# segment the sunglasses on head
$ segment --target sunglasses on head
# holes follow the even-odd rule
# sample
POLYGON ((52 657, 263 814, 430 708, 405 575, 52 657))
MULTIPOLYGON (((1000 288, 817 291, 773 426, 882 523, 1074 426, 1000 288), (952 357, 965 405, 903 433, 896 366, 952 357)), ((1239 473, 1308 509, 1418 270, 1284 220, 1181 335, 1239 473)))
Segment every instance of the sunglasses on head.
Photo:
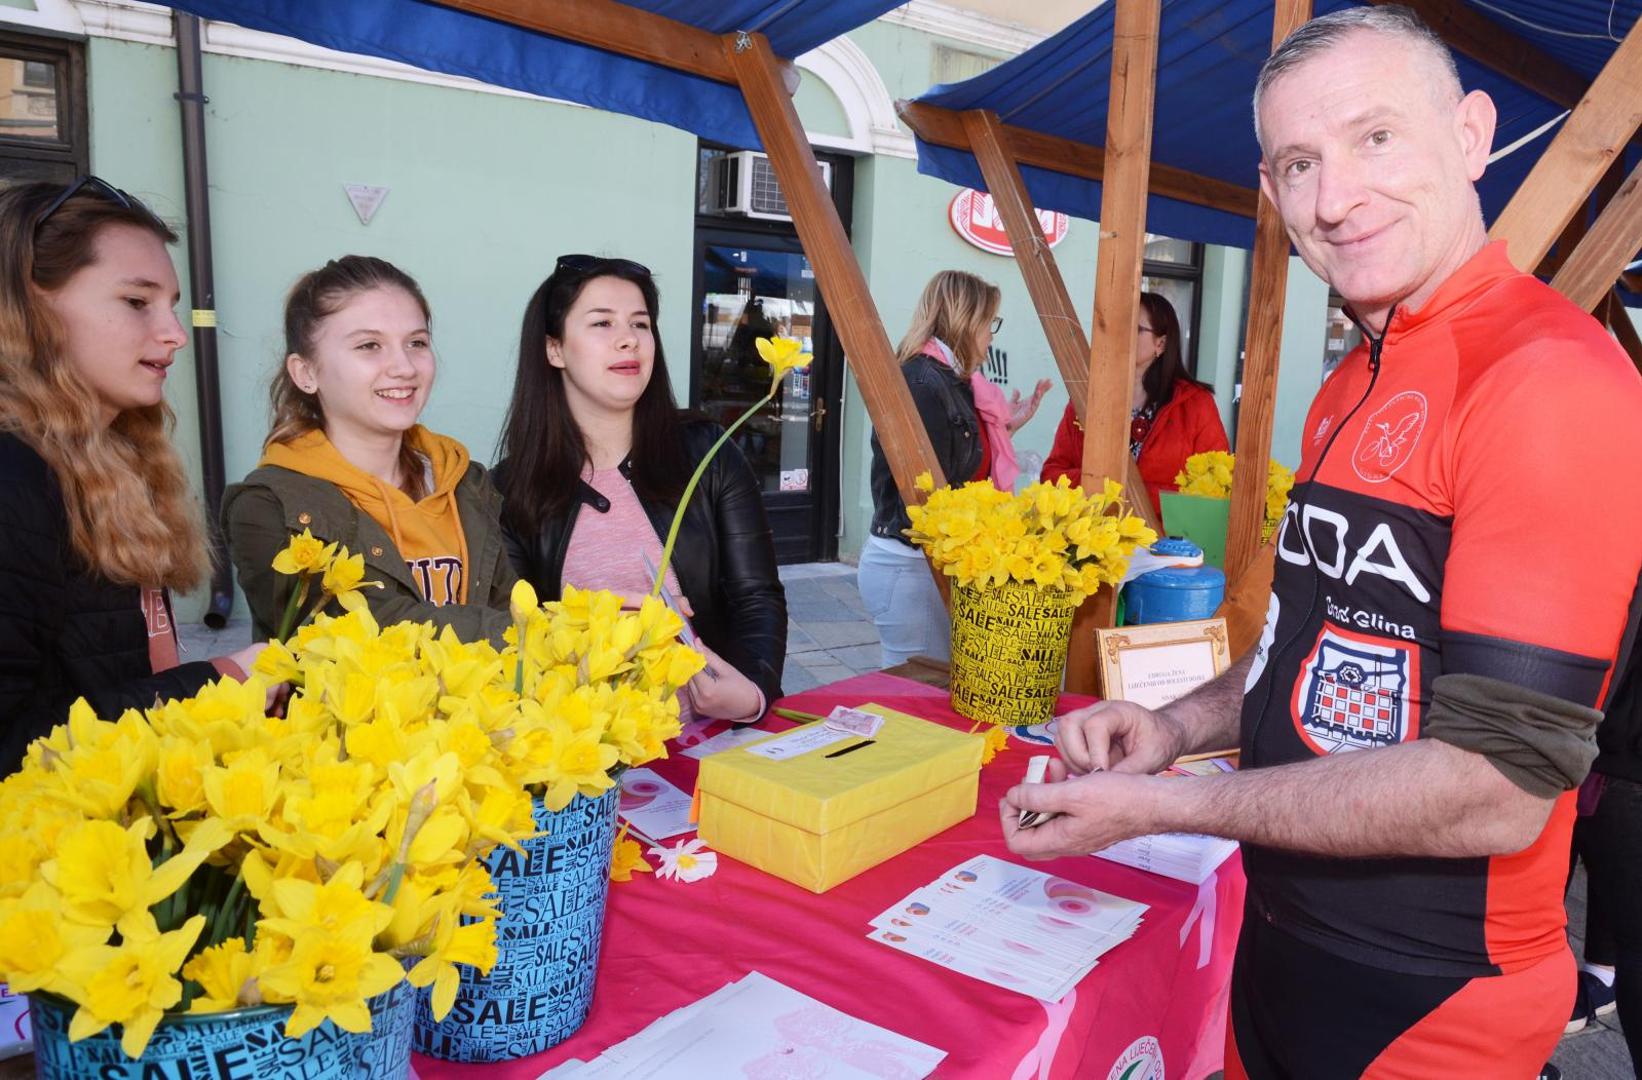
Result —
POLYGON ((649 277, 653 273, 648 267, 631 260, 583 254, 566 254, 559 257, 556 263, 555 272, 567 269, 578 273, 604 269, 616 269, 649 277))
POLYGON ((82 193, 101 199, 125 209, 132 209, 136 202, 131 196, 96 176, 86 175, 78 178, 66 186, 44 209, 36 218, 34 227, 36 231, 71 198, 82 193))

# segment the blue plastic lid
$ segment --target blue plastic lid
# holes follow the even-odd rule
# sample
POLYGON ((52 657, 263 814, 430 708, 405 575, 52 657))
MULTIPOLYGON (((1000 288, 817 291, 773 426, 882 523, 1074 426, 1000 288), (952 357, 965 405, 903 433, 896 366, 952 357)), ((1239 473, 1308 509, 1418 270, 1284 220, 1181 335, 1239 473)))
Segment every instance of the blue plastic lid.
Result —
POLYGON ((1203 554, 1202 550, 1190 540, 1183 537, 1170 536, 1159 540, 1153 544, 1150 550, 1154 555, 1169 557, 1195 557, 1203 554))
POLYGON ((1224 588, 1224 573, 1220 569, 1209 566, 1193 567, 1165 567, 1141 575, 1132 583, 1148 588, 1195 590, 1224 588))

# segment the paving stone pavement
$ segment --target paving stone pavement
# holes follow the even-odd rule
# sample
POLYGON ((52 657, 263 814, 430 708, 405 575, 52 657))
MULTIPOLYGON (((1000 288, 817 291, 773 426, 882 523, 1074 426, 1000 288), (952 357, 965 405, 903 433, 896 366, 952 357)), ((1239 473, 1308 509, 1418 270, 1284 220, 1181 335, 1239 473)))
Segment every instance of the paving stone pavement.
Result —
MULTIPOLYGON (((855 580, 855 567, 841 563, 818 563, 781 567, 780 575, 786 589, 789 615, 784 690, 793 693, 880 668, 878 635, 861 602, 855 580)), ((1631 1080, 1635 1075, 1615 1016, 1611 1015, 1562 1040, 1552 1060, 1562 1071, 1564 1080, 1631 1080)), ((243 614, 222 631, 212 631, 196 623, 182 624, 179 629, 184 659, 203 659, 233 651, 250 642, 250 626, 243 614)), ((1577 873, 1568 903, 1575 952, 1582 949, 1585 901, 1584 874, 1577 873)))

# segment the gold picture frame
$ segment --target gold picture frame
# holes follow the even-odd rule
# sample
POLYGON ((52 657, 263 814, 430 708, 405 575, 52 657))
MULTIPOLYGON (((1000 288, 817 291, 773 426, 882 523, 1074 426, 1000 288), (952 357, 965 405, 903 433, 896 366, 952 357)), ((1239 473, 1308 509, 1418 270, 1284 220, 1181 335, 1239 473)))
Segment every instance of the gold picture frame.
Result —
POLYGON ((1229 642, 1225 618, 1152 624, 1097 630, 1098 664, 1102 697, 1109 700, 1130 700, 1149 708, 1158 708, 1223 673, 1230 664, 1229 642))

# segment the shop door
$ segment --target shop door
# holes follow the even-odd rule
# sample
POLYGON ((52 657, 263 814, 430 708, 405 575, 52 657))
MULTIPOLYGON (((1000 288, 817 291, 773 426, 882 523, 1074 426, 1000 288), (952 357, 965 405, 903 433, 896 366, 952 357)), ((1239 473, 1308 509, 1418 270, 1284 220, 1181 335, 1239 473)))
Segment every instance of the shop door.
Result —
POLYGON ((838 397, 843 361, 820 298, 811 267, 795 236, 700 227, 697 232, 697 323, 693 353, 692 405, 725 427, 767 392, 771 373, 754 346, 758 337, 796 337, 815 358, 809 370, 789 374, 775 398, 738 430, 734 440, 759 479, 780 563, 832 560, 836 552, 837 494, 836 490, 838 397))

